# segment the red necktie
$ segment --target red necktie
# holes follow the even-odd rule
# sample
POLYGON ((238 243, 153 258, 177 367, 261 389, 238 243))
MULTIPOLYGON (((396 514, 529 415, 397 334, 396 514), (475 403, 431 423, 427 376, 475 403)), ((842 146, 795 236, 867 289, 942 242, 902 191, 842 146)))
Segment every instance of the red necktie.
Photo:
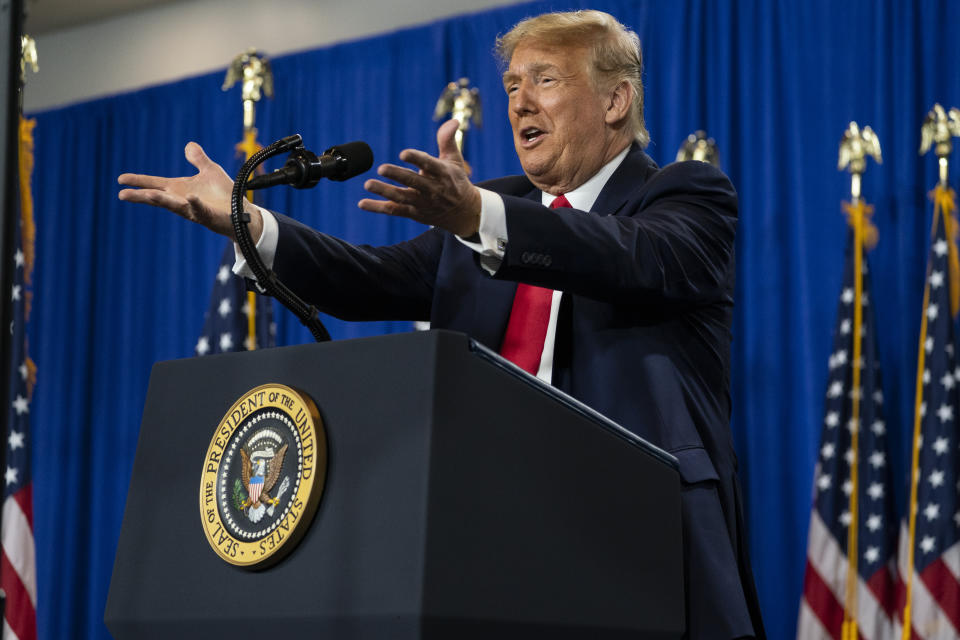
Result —
MULTIPOLYGON (((500 351, 501 355, 535 376, 539 368, 549 323, 553 291, 546 288, 520 283, 517 288, 507 328, 500 351)), ((570 207, 571 205, 564 195, 560 195, 551 203, 550 208, 570 207)))

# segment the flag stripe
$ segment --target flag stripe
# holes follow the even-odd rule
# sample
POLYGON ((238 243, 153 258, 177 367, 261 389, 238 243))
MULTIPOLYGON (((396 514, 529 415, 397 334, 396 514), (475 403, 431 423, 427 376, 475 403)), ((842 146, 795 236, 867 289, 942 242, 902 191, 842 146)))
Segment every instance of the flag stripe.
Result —
POLYGON ((823 579, 810 562, 807 562, 804 583, 804 603, 822 626, 828 633, 828 637, 839 638, 841 632, 844 614, 843 607, 831 588, 823 579))
MULTIPOLYGON (((798 637, 802 637, 806 640, 834 640, 834 636, 829 633, 811 607, 805 598, 801 603, 798 625, 798 637)), ((808 564, 808 571, 810 569, 808 564)))
POLYGON ((0 585, 6 595, 6 606, 4 612, 4 619, 19 640, 35 640, 37 637, 35 609, 27 589, 14 569, 6 552, 0 550, 0 585))
MULTIPOLYGON (((811 517, 808 546, 808 565, 818 579, 836 602, 843 603, 847 575, 845 557, 836 541, 824 524, 818 513, 814 511, 811 517)), ((858 586, 858 625, 861 632, 867 639, 888 637, 892 622, 892 612, 894 611, 893 590, 887 591, 873 589, 873 577, 870 583, 860 580, 858 586), (880 599, 885 594, 890 598, 886 604, 882 604, 880 599)), ((804 595, 808 598, 805 579, 804 595)), ((841 622, 843 605, 839 603, 841 610, 841 622)), ((814 607, 819 615, 820 610, 814 607)), ((882 568, 878 573, 887 569, 882 568)))
POLYGON ((4 504, 2 512, 2 549, 7 558, 7 562, 16 573, 29 596, 31 605, 36 606, 36 584, 34 540, 31 527, 19 505, 15 500, 8 498, 4 504))
POLYGON ((931 595, 945 615, 950 621, 954 629, 960 629, 960 585, 940 558, 932 563, 920 574, 920 578, 927 587, 931 595))
POLYGON ((32 532, 33 524, 33 507, 32 484, 28 484, 13 494, 13 497, 19 507, 29 526, 32 532))

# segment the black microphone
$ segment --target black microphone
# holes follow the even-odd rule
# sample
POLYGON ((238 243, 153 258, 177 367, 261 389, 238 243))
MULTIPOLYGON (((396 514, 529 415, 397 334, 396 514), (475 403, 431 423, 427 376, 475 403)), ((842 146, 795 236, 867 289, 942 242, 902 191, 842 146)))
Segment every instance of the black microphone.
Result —
POLYGON ((246 185, 247 190, 261 189, 281 184, 287 184, 299 189, 310 188, 316 185, 322 177, 336 181, 343 181, 356 176, 370 169, 373 163, 373 152, 364 141, 355 141, 333 147, 327 150, 319 157, 314 153, 302 147, 292 151, 283 167, 271 173, 251 178, 246 185))

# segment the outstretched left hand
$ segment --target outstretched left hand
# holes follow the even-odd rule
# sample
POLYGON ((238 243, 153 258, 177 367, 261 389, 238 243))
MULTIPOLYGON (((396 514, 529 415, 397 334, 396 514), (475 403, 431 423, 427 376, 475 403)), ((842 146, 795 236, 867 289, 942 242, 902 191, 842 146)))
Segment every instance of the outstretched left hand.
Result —
POLYGON ((456 145, 455 136, 459 123, 450 119, 439 128, 437 136, 439 151, 438 158, 416 149, 406 149, 399 154, 400 160, 418 167, 418 172, 391 164, 379 165, 378 174, 404 186, 395 186, 379 180, 371 179, 364 184, 365 189, 386 200, 363 199, 357 204, 363 210, 408 218, 447 230, 463 237, 470 237, 478 231, 480 222, 481 198, 479 190, 470 182, 463 157, 456 145))

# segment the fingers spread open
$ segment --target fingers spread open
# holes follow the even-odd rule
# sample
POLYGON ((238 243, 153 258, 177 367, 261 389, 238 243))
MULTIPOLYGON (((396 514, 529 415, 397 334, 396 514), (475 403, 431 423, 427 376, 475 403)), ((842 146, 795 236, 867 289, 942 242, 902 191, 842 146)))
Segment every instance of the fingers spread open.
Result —
POLYGON ((127 173, 119 175, 117 180, 119 184, 127 186, 151 189, 163 189, 171 179, 157 176, 127 173))
POLYGON ((213 161, 207 156, 201 146, 195 142, 190 141, 185 147, 184 154, 186 159, 195 167, 200 170, 205 168, 210 165, 214 165, 213 161))
POLYGON ((416 210, 414 207, 387 200, 361 199, 358 203, 358 207, 363 210, 376 213, 413 218, 415 219, 416 210))
POLYGON ((187 201, 182 197, 165 191, 154 189, 124 189, 119 192, 118 196, 120 200, 136 203, 147 204, 159 207, 165 208, 181 215, 185 215, 187 205, 187 201))
POLYGON ((412 204, 419 196, 419 192, 415 189, 395 186, 378 180, 366 180, 364 187, 365 189, 390 201, 400 204, 412 204))
POLYGON ((400 159, 404 162, 411 164, 429 174, 437 174, 441 173, 445 170, 445 166, 443 162, 427 153, 416 149, 406 149, 400 153, 400 159))
POLYGON ((425 189, 428 185, 428 180, 419 173, 405 168, 390 164, 384 164, 377 168, 377 173, 386 178, 415 189, 425 189))

